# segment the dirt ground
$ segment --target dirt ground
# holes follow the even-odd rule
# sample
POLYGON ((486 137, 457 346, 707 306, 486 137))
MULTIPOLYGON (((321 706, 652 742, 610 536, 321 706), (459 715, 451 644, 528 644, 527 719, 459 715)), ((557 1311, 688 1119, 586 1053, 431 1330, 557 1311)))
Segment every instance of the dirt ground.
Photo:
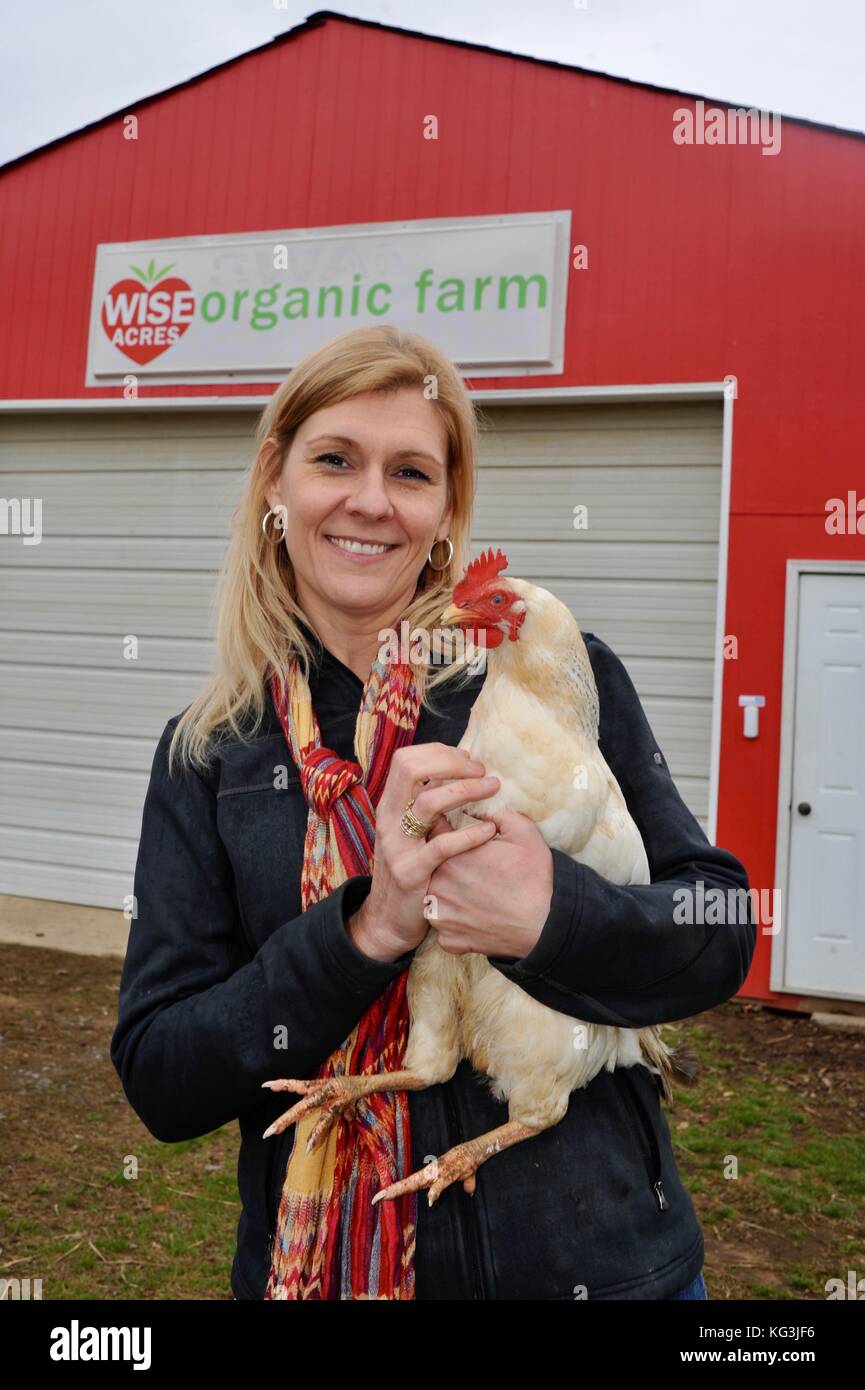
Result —
MULTIPOLYGON (((0 1276, 42 1277, 44 1298, 230 1298, 228 1280, 239 1207, 235 1183, 236 1124, 188 1144, 161 1145, 148 1134, 128 1105, 107 1052, 116 1017, 120 960, 12 944, 0 948, 0 1276)), ((830 1032, 809 1021, 735 1001, 672 1028, 667 1038, 700 1057, 703 1069, 697 1087, 680 1091, 667 1117, 684 1181, 691 1192, 706 1235, 706 1278, 711 1298, 825 1298, 825 1280, 855 1271, 865 1277, 865 1035, 830 1032), (726 1172, 732 1155, 739 1165, 735 1181, 726 1172)))
POLYGON ((705 1230, 706 1278, 712 1298, 824 1298, 826 1279, 846 1278, 850 1269, 865 1277, 865 1033, 833 1032, 798 1014, 768 1010, 757 1004, 735 1001, 678 1026, 686 1049, 695 1042, 704 1069, 696 1092, 683 1092, 682 1120, 668 1112, 678 1160, 705 1230), (718 1201, 717 1186, 704 1181, 706 1145, 700 1140, 720 1130, 721 1142, 707 1164, 710 1174, 720 1151, 736 1153, 740 1160, 738 1202, 727 1194, 718 1201))

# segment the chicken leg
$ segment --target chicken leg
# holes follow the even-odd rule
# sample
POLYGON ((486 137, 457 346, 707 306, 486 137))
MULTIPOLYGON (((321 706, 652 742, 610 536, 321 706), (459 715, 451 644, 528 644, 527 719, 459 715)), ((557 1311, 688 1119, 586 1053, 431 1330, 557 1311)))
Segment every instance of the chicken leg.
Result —
MULTIPOLYGON (((305 1097, 282 1115, 264 1132, 264 1139, 280 1133, 313 1109, 321 1107, 324 1111, 307 1140, 306 1151, 311 1152, 320 1144, 338 1115, 346 1111, 351 1112, 358 1099, 374 1092, 393 1090, 421 1090, 431 1083, 411 1072, 405 1071, 364 1075, 347 1075, 309 1080, 283 1079, 263 1083, 264 1087, 275 1091, 301 1092, 305 1097)), ((540 1133, 542 1127, 531 1127, 516 1121, 510 1121, 496 1129, 454 1147, 441 1157, 432 1160, 416 1172, 380 1191, 372 1199, 373 1205, 382 1199, 394 1199, 410 1192, 429 1188, 428 1202, 431 1207, 443 1191, 455 1181, 462 1181, 465 1191, 473 1195, 476 1185, 476 1171, 488 1158, 506 1148, 540 1133)))
POLYGON ((311 1080, 281 1079, 263 1083, 263 1087, 268 1088, 275 1092, 286 1091, 301 1093, 306 1098, 298 1102, 271 1124, 262 1137, 267 1138, 280 1133, 313 1109, 322 1108, 324 1112, 309 1136, 306 1146, 307 1153, 312 1152, 322 1141, 339 1114, 346 1111, 351 1113, 358 1100, 370 1093, 399 1090, 418 1090, 426 1088, 430 1083, 407 1069, 390 1073, 376 1073, 359 1075, 345 1074, 328 1078, 315 1078, 311 1080))
POLYGON ((504 1149, 542 1132, 541 1128, 533 1127, 512 1120, 485 1134, 455 1146, 440 1158, 435 1158, 422 1169, 378 1192, 372 1199, 373 1206, 381 1200, 396 1198, 413 1191, 429 1188, 428 1203, 431 1207, 443 1191, 455 1181, 461 1180, 466 1191, 472 1195, 476 1185, 476 1171, 488 1158, 504 1149))

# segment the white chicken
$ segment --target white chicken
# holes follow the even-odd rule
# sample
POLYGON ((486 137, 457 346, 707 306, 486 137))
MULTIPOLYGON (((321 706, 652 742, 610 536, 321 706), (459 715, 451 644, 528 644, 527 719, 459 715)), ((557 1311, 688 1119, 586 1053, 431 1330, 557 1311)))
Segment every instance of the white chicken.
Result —
MULTIPOLYGON (((508 807, 534 821, 547 843, 617 884, 648 884, 651 878, 644 846, 621 791, 598 746, 599 699, 591 665, 578 624, 566 606, 549 591, 516 578, 500 579, 507 557, 491 551, 475 560, 453 592, 453 604, 442 616, 443 625, 458 625, 476 641, 485 633, 487 673, 459 745, 502 783, 496 793, 447 816, 454 829, 472 817, 508 807)), ((486 1134, 469 1140, 375 1195, 374 1202, 428 1187, 430 1204, 455 1180, 473 1192, 477 1167, 493 1154, 559 1123, 573 1091, 586 1085, 602 1070, 644 1064, 658 1076, 669 1100, 673 1053, 654 1026, 636 1030, 581 1022, 544 1005, 507 978, 482 954, 445 952, 431 929, 413 955, 406 987, 411 1025, 402 1071, 313 1082, 268 1082, 273 1090, 302 1090, 306 1096, 267 1131, 275 1134, 316 1105, 327 1110, 307 1146, 313 1148, 338 1112, 372 1090, 417 1089, 449 1081, 462 1058, 486 1077, 496 1098, 508 1103, 509 1122, 486 1134)))

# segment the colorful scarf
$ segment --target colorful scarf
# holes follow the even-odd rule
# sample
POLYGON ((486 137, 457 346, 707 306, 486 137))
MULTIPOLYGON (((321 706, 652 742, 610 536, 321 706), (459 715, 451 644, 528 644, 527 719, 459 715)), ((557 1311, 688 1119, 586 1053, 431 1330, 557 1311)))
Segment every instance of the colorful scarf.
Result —
MULTIPOLYGON (((339 1115, 316 1150, 307 1156, 306 1141, 321 1113, 316 1108, 296 1122, 280 1200, 265 1299, 413 1299, 417 1193, 372 1205, 375 1192, 412 1172, 412 1153, 407 1092, 377 1092, 357 1101, 352 1112, 339 1115)), ((301 883, 302 910, 327 897, 349 876, 371 874, 374 860, 375 812, 395 749, 414 740, 421 704, 411 665, 374 662, 365 684, 355 730, 356 762, 342 759, 323 745, 308 686, 296 655, 291 657, 285 682, 272 678, 271 692, 309 807, 301 883)), ((386 986, 339 1048, 316 1070, 317 1077, 398 1071, 403 1065, 409 1028, 406 969, 386 986)))

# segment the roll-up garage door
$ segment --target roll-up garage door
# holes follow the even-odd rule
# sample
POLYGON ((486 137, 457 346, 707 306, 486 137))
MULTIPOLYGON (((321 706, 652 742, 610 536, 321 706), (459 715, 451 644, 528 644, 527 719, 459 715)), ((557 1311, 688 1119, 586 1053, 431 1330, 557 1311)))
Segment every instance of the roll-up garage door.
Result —
MULTIPOLYGON (((0 417, 0 493, 5 498, 41 498, 43 537, 36 546, 10 534, 0 537, 0 893, 119 908, 131 889, 142 805, 155 743, 166 722, 197 694, 212 661, 212 594, 243 472, 253 454, 254 411, 135 411, 10 414, 0 417)), ((694 404, 486 406, 473 550, 501 544, 513 573, 556 590, 583 626, 605 640, 626 663, 682 794, 704 824, 707 816, 721 459, 721 407, 694 404), (574 507, 587 507, 588 528, 574 529, 574 507)))
POLYGON ((500 544, 509 557, 509 572, 552 589, 570 608, 582 628, 602 638, 625 663, 681 794, 705 828, 708 822, 711 729, 722 461, 722 406, 711 402, 640 405, 483 407, 487 420, 475 513, 475 551, 500 544), (586 529, 575 529, 575 507, 585 507, 586 529))
POLYGON ((0 417, 0 494, 42 500, 42 537, 36 546, 5 536, 0 543, 0 678, 0 892, 117 908, 130 893, 144 796, 156 742, 168 718, 182 710, 198 692, 211 665, 211 598, 244 468, 252 456, 253 414, 131 411, 0 417))

